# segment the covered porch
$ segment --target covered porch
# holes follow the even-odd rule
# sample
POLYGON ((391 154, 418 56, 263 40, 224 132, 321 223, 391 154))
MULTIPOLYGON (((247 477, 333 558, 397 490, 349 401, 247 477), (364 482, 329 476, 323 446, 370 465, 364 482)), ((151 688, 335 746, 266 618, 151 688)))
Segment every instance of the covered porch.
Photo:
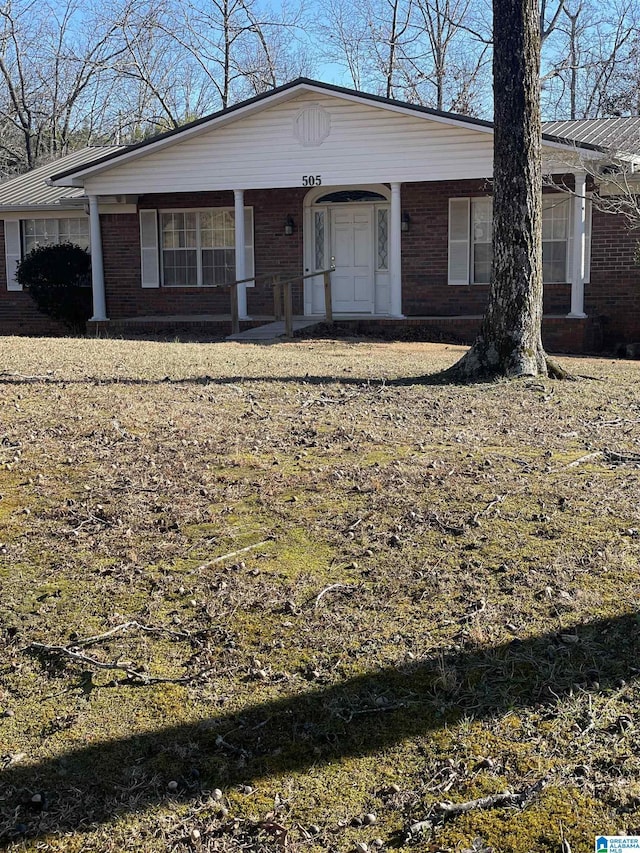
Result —
MULTIPOLYGON (((331 301, 335 318, 368 320, 437 317, 450 324, 453 318, 482 315, 488 290, 488 279, 474 278, 473 250, 478 244, 475 204, 488 200, 486 181, 462 180, 348 186, 142 195, 124 214, 102 213, 92 219, 91 248, 93 261, 94 323, 114 323, 139 318, 232 316, 228 287, 237 281, 235 306, 239 320, 246 322, 275 320, 273 282, 295 280, 291 290, 291 314, 319 320, 326 315, 326 285, 322 272, 331 269, 331 301)), ((575 176, 577 193, 553 195, 565 209, 565 242, 556 239, 553 248, 564 252, 560 277, 545 286, 545 314, 584 319, 584 289, 590 245, 584 192, 579 192, 580 176, 575 176)), ((550 226, 557 229, 556 213, 550 226)))

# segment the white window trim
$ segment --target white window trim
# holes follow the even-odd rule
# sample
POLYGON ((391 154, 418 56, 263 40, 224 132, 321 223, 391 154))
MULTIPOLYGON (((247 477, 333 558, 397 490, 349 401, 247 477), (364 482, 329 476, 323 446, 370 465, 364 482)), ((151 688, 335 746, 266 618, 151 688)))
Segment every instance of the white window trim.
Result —
POLYGON ((22 254, 20 220, 4 220, 4 240, 6 272, 6 281, 7 291, 14 292, 19 292, 23 290, 22 286, 16 279, 17 266, 21 260, 22 254))
MULTIPOLYGON (((211 289, 223 287, 229 285, 207 284, 202 283, 202 267, 200 213, 207 213, 225 211, 234 214, 236 209, 232 206, 223 206, 221 207, 184 208, 162 208, 157 210, 158 218, 158 245, 160 280, 160 287, 168 289, 184 289, 188 288, 211 289), (184 214, 193 213, 197 214, 196 246, 190 249, 196 251, 197 277, 197 282, 184 285, 176 284, 165 284, 165 278, 162 235, 162 214, 184 214)), ((254 227, 254 214, 252 206, 245 206, 244 211, 250 213, 250 228, 245 228, 245 254, 250 250, 248 257, 250 269, 247 269, 247 276, 255 274, 255 250, 254 227)), ((235 246, 225 248, 235 250, 235 246)))
POLYGON ((571 199, 573 198, 565 193, 544 193, 542 201, 544 212, 544 203, 547 199, 548 207, 552 207, 558 203, 566 205, 566 235, 564 239, 552 238, 542 240, 542 244, 549 243, 565 243, 564 279, 552 281, 543 281, 544 284, 570 284, 570 269, 571 251, 573 236, 573 221, 571 199))
POLYGON ((158 288, 160 284, 159 228, 158 223, 158 211, 154 209, 141 209, 138 214, 140 242, 141 288, 158 288))
POLYGON ((469 286, 471 273, 470 268, 471 251, 470 244, 471 220, 471 198, 449 198, 448 207, 447 248, 447 276, 448 284, 455 286, 469 286), (453 232, 458 230, 459 221, 454 223, 454 207, 457 211, 456 217, 460 216, 466 224, 464 229, 460 228, 456 237, 453 232), (454 270, 459 271, 458 275, 454 275, 454 270))
POLYGON ((469 279, 471 284, 486 285, 490 284, 490 272, 488 281, 476 281, 474 277, 475 271, 475 259, 474 252, 476 246, 492 246, 493 214, 492 197, 475 197, 470 199, 469 212, 470 219, 469 222, 469 279), (491 231, 491 235, 489 240, 477 240, 474 231, 474 204, 481 203, 488 204, 489 208, 491 231))
POLYGON ((40 245, 58 245, 62 242, 60 239, 60 222, 72 220, 85 221, 87 225, 87 244, 86 251, 90 251, 90 230, 88 217, 76 214, 75 216, 65 216, 61 217, 56 215, 34 217, 30 216, 19 219, 21 251, 21 258, 24 258, 27 253, 32 250, 26 250, 26 246, 27 236, 25 232, 27 222, 41 222, 46 221, 55 222, 55 239, 49 242, 40 245))
MULTIPOLYGON (((24 246, 24 221, 47 220, 80 219, 87 216, 81 207, 73 209, 63 210, 52 209, 42 210, 33 210, 25 209, 17 211, 7 211, 2 217, 4 225, 5 241, 5 257, 7 284, 7 291, 20 292, 24 289, 15 279, 15 267, 25 257, 24 246), (19 249, 14 252, 7 251, 8 233, 17 223, 19 249)), ((90 228, 89 230, 89 245, 90 243, 90 228)))
MULTIPOLYGON (((468 223, 467 240, 468 256, 467 277, 466 281, 451 280, 450 264, 448 271, 448 285, 453 286, 463 285, 472 286, 487 286, 486 282, 476 283, 473 279, 473 249, 474 243, 472 231, 472 225, 473 215, 472 208, 474 201, 488 199, 492 200, 492 196, 474 196, 449 198, 449 219, 447 256, 450 260, 451 252, 451 201, 468 202, 468 223)), ((573 218, 571 214, 571 200, 573 196, 569 193, 558 192, 544 194, 545 199, 552 196, 563 197, 569 200, 567 217, 568 225, 567 236, 565 240, 566 254, 565 281, 543 282, 548 285, 557 284, 571 284, 571 251, 573 236, 573 218)), ((592 210, 591 198, 587 198, 587 221, 586 225, 587 247, 587 254, 585 272, 585 283, 589 282, 590 276, 591 238, 592 230, 591 226, 592 210)), ((544 242, 563 242, 557 240, 544 242)))

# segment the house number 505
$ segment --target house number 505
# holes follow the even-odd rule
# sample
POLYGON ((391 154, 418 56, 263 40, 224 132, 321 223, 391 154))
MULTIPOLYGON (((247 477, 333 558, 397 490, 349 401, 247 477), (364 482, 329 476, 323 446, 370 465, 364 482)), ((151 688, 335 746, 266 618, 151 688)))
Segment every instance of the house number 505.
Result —
POLYGON ((302 185, 306 187, 320 186, 322 183, 322 175, 302 175, 302 185))

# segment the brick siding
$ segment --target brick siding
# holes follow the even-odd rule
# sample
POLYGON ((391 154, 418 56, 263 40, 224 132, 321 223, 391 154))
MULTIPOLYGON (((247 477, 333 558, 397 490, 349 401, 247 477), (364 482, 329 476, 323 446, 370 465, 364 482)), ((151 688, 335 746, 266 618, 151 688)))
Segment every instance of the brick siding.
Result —
MULTIPOLYGON (((409 214, 411 221, 410 231, 402 235, 403 293, 403 313, 408 316, 419 314, 449 316, 484 313, 489 289, 488 285, 448 285, 448 221, 449 199, 457 197, 480 197, 491 195, 491 183, 485 180, 466 181, 455 182, 411 183, 402 185, 402 209, 409 214)), ((571 286, 567 283, 546 285, 544 291, 544 314, 565 314, 569 311, 571 286)))
MULTIPOLYGON (((450 197, 483 196, 490 194, 490 185, 486 180, 405 184, 402 189, 402 208, 411 216, 411 231, 402 235, 403 267, 403 314, 408 315, 450 316, 483 313, 488 293, 487 285, 448 286, 448 203, 450 197)), ((108 316, 113 319, 147 315, 206 314, 227 313, 229 309, 229 291, 212 288, 175 288, 141 289, 140 284, 140 256, 137 218, 124 215, 102 215, 108 316)), ((246 191, 244 204, 254 208, 254 247, 256 276, 301 274, 303 270, 303 238, 302 229, 305 188, 246 191), (293 216, 296 226, 293 236, 284 235, 284 224, 289 215, 293 216)), ((232 192, 206 193, 176 195, 145 195, 139 199, 139 208, 184 208, 233 207, 232 192)), ((273 310, 272 290, 268 280, 248 289, 248 311, 250 315, 272 314, 273 310)), ((555 284, 545 287, 545 314, 569 313, 570 284, 555 284)), ((303 313, 303 284, 299 282, 293 286, 294 313, 303 313)))
MULTIPOLYGON (((106 240, 121 245, 121 252, 126 242, 131 276, 117 283, 118 263, 114 263, 107 274, 106 261, 109 251, 105 244, 105 282, 107 290, 108 316, 115 319, 127 316, 193 314, 229 314, 229 290, 215 288, 178 288, 140 289, 140 255, 137 216, 135 217, 134 235, 124 233, 132 227, 120 221, 112 223, 108 232, 103 225, 106 240)), ((281 276, 300 275, 303 271, 303 249, 302 234, 303 200, 307 190, 299 188, 265 191, 246 191, 244 199, 245 206, 254 208, 254 255, 256 276, 281 276), (292 236, 284 235, 285 221, 290 214, 297 225, 292 236)), ((234 207, 233 192, 202 193, 176 195, 148 195, 140 197, 139 208, 186 208, 234 207)), ((269 279, 257 283, 246 291, 249 315, 273 315, 273 291, 269 279)), ((302 281, 293 285, 293 307, 296 314, 303 314, 303 292, 302 281)))
MULTIPOLYGON (((403 273, 403 313, 408 317, 429 317, 421 324, 432 329, 436 338, 439 328, 455 340, 457 318, 462 341, 472 337, 478 322, 472 318, 483 314, 488 292, 487 285, 453 286, 447 283, 448 253, 448 205, 450 197, 473 197, 490 195, 490 183, 483 180, 403 184, 401 208, 411 216, 411 231, 402 235, 403 273)), ((590 319, 588 323, 564 319, 570 308, 570 283, 545 285, 544 314, 559 316, 545 318, 545 340, 551 349, 580 352, 603 345, 610 349, 624 343, 640 341, 640 270, 634 258, 637 237, 629 230, 623 218, 594 210, 590 283, 585 286, 585 310, 590 319)), ((192 287, 143 289, 140 284, 140 256, 138 215, 129 213, 101 215, 108 317, 116 323, 125 318, 229 314, 229 290, 192 287)), ((303 274, 303 207, 305 188, 245 191, 245 205, 254 209, 255 276, 303 274), (292 236, 284 236, 284 224, 290 214, 297 225, 292 236)), ((37 313, 27 294, 6 292, 4 264, 0 269, 0 331, 9 326, 15 331, 39 329, 52 323, 37 313)), ((139 200, 140 209, 233 207, 232 192, 204 192, 175 195, 143 195, 139 200)), ((248 311, 252 316, 273 314, 272 289, 268 280, 248 289, 248 311)), ((302 282, 294 285, 294 313, 303 313, 302 282)))
POLYGON ((7 285, 5 255, 4 222, 0 219, 0 335, 52 336, 57 336, 69 334, 68 330, 60 323, 39 312, 29 293, 22 291, 7 291, 7 285))
POLYGON ((636 263, 635 256, 640 234, 630 230, 624 217, 593 210, 591 276, 590 283, 585 286, 585 314, 599 318, 603 328, 603 341, 605 348, 612 349, 622 344, 640 342, 640 266, 636 263))

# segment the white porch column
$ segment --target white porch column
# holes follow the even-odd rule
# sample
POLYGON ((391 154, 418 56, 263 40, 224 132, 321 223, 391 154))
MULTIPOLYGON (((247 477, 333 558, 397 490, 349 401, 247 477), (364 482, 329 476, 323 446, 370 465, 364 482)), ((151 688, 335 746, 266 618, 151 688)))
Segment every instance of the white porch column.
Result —
MULTIPOLYGON (((235 226, 235 276, 237 281, 246 278, 245 252, 245 230, 244 207, 244 190, 234 190, 235 226)), ((245 283, 237 286, 238 312, 240 319, 247 319, 247 287, 245 283)))
POLYGON ((92 283, 92 290, 93 312, 92 321, 107 321, 104 279, 103 257, 99 213, 98 197, 94 195, 89 195, 90 239, 92 283))
POLYGON ((390 303, 391 315, 395 317, 402 317, 402 268, 401 245, 401 184, 396 182, 391 184, 390 229, 389 228, 390 251, 390 303))
POLYGON ((575 173, 575 190, 573 198, 573 247, 571 293, 571 308, 568 318, 586 318, 584 311, 584 291, 586 248, 586 173, 575 173))

